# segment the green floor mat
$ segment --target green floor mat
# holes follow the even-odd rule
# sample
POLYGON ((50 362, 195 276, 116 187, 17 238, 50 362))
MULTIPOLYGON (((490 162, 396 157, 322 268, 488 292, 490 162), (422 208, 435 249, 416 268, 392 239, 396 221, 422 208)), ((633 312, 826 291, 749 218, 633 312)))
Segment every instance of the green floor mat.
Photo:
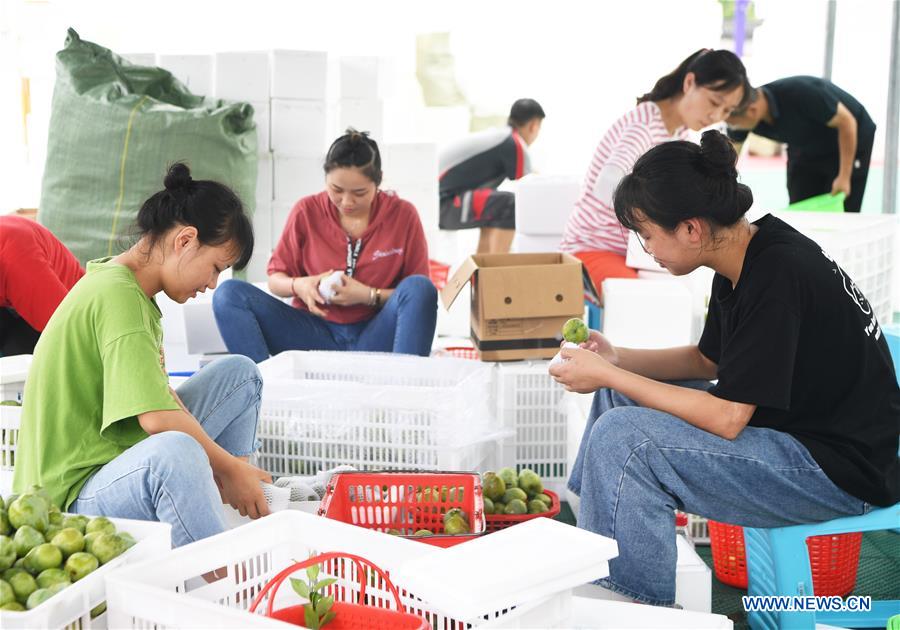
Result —
MULTIPOLYGON (((890 599, 900 599, 900 535, 891 531, 881 531, 864 533, 860 554, 860 559, 854 595, 868 595, 877 600, 890 599)), ((747 628, 746 617, 741 604, 741 597, 746 594, 746 590, 733 588, 719 582, 713 573, 712 588, 712 612, 728 616, 735 624, 735 630, 747 628)), ((575 518, 568 504, 563 501, 560 513, 556 519, 571 525, 575 525, 575 518)), ((698 554, 708 566, 713 567, 710 546, 699 544, 696 548, 698 554)))

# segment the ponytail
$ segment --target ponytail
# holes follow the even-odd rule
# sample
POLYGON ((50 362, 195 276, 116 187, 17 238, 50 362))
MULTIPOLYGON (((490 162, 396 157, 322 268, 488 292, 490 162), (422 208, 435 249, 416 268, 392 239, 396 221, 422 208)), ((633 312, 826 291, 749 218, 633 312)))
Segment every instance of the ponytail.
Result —
POLYGON ((356 167, 377 186, 381 184, 383 175, 382 170, 381 158, 377 143, 369 137, 368 132, 360 132, 352 128, 347 128, 346 133, 334 141, 327 153, 323 167, 326 174, 337 168, 356 167))
POLYGON ((744 98, 748 98, 749 84, 743 63, 734 53, 724 50, 701 49, 692 54, 680 63, 677 68, 657 81, 652 90, 637 99, 638 104, 649 101, 658 102, 682 94, 685 76, 690 72, 694 73, 697 85, 716 91, 726 92, 740 86, 744 86, 744 98))
POLYGON ((170 229, 179 225, 196 227, 198 234, 198 240, 203 245, 215 246, 233 242, 239 255, 234 267, 239 270, 244 268, 252 255, 254 239, 251 223, 238 196, 227 186, 211 180, 194 180, 187 165, 180 161, 170 166, 164 179, 164 189, 154 194, 142 204, 137 216, 137 229, 139 237, 148 239, 151 247, 170 229))
POLYGON ((637 161, 632 171, 621 180, 614 197, 614 207, 619 222, 629 230, 636 230, 639 223, 645 219, 672 231, 681 222, 694 217, 704 218, 714 227, 728 227, 740 221, 753 203, 753 193, 747 185, 738 182, 736 166, 737 155, 729 140, 717 130, 703 132, 700 145, 686 141, 670 141, 652 148, 637 161), (636 217, 635 210, 640 210, 642 216, 636 217))

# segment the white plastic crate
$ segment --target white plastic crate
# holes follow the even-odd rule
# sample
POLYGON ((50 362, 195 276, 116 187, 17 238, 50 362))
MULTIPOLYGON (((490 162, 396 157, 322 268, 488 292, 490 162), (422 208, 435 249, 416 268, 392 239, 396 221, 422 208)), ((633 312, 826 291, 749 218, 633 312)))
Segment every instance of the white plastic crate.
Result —
POLYGON ((0 406, 0 493, 4 496, 12 491, 12 481, 21 415, 21 407, 15 406, 0 406))
POLYGON ((274 475, 308 475, 343 464, 365 469, 481 470, 501 461, 505 438, 512 434, 499 426, 491 406, 492 365, 458 359, 442 360, 386 353, 318 352, 285 352, 259 365, 264 381, 258 436, 262 443, 259 453, 259 466, 274 475))
POLYGON ((24 612, 0 611, 0 627, 7 629, 44 628, 82 630, 97 628, 118 627, 113 623, 109 623, 108 612, 91 619, 91 610, 107 600, 106 578, 120 568, 143 560, 159 557, 171 549, 171 526, 166 523, 110 518, 118 530, 128 532, 136 539, 136 544, 123 554, 102 566, 88 576, 65 589, 40 606, 24 612))
MULTIPOLYGON (((562 593, 583 582, 608 575, 607 560, 617 554, 614 541, 547 519, 537 519, 493 535, 445 549, 288 509, 238 528, 186 546, 159 557, 121 570, 107 580, 107 593, 111 628, 289 628, 286 624, 263 617, 264 601, 255 615, 246 611, 254 597, 274 575, 296 561, 326 550, 360 555, 389 573, 408 612, 424 616, 435 629, 464 630, 476 620, 495 619, 512 610, 529 610, 555 593, 562 593), (492 547, 507 554, 525 541, 531 547, 542 541, 560 548, 561 554, 539 554, 534 559, 520 555, 500 564, 486 549, 492 547), (203 576, 215 571, 223 578, 210 583, 203 576), (423 599, 409 592, 410 584, 415 584, 423 599)), ((338 579, 333 593, 337 601, 356 602, 359 586, 354 565, 339 560, 325 566, 321 575, 338 579)), ((390 599, 383 583, 370 575, 368 603, 386 607, 390 599)), ((301 602, 288 585, 275 596, 274 610, 301 602)))
POLYGON ((10 400, 21 401, 24 392, 25 382, 32 360, 32 355, 12 355, 14 356, 0 357, 0 400, 10 400))
POLYGON ((704 517, 692 514, 687 514, 688 518, 688 523, 687 530, 691 541, 695 544, 706 545, 710 545, 710 540, 708 528, 708 520, 704 517))
POLYGON ((533 469, 541 478, 545 486, 560 494, 564 493, 569 472, 567 426, 567 415, 562 403, 565 390, 548 373, 549 361, 524 361, 497 364, 496 383, 496 400, 497 416, 504 428, 514 430, 516 435, 513 439, 514 457, 512 461, 504 461, 502 465, 533 469))
POLYGON ((888 215, 873 215, 854 213, 834 213, 781 211, 773 214, 816 242, 834 259, 865 296, 881 324, 891 323, 892 313, 891 302, 895 276, 894 263, 897 244, 898 221, 896 217, 888 215))

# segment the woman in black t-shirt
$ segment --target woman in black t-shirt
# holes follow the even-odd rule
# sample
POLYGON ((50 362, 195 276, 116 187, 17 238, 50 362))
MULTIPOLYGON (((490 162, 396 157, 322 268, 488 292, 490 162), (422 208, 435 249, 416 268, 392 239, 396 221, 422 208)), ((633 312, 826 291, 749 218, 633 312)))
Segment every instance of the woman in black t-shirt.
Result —
POLYGON ((642 156, 615 192, 615 211, 621 223, 638 234, 647 252, 674 275, 684 275, 703 265, 716 270, 706 324, 699 345, 655 350, 619 349, 594 330, 582 348, 561 350, 566 361, 551 368, 551 375, 571 392, 597 392, 568 487, 581 497, 578 526, 617 539, 619 551, 601 585, 645 604, 668 605, 674 602, 676 553, 673 510, 678 509, 717 520, 753 527, 773 527, 861 514, 875 506, 889 506, 900 500, 898 449, 900 395, 888 347, 872 308, 857 286, 820 246, 770 214, 752 224, 743 216, 753 201, 750 189, 737 181, 734 150, 722 133, 707 131, 700 145, 677 140, 655 147, 642 156))

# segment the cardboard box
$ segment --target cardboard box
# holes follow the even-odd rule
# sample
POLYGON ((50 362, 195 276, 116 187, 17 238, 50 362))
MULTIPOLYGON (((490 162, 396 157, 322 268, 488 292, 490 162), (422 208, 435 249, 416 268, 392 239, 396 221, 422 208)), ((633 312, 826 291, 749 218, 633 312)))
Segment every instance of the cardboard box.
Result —
POLYGON ((470 256, 451 277, 441 294, 443 304, 448 310, 464 286, 471 283, 471 336, 484 361, 552 358, 560 347, 562 326, 570 318, 583 316, 586 291, 596 299, 596 292, 578 259, 563 253, 538 254, 491 254, 470 256))

